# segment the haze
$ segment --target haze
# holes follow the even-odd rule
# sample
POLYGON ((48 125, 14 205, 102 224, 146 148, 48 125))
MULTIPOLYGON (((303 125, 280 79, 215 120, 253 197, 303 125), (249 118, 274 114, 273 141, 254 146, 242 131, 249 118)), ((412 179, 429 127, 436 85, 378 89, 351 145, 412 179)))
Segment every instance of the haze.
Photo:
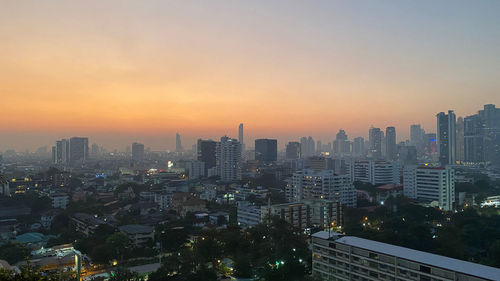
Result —
POLYGON ((34 149, 42 144, 52 144, 56 139, 72 136, 88 136, 92 143, 117 146, 140 140, 154 149, 172 149, 176 131, 182 135, 186 144, 193 143, 197 137, 217 138, 225 134, 235 137, 237 124, 244 123, 247 138, 276 137, 280 142, 311 134, 317 139, 332 140, 340 127, 351 137, 367 135, 369 126, 397 126, 399 139, 407 138, 410 124, 419 123, 429 132, 435 131, 437 112, 454 109, 459 117, 472 114, 485 103, 500 103, 500 18, 497 13, 500 2, 491 1, 206 1, 2 1, 0 12, 0 149, 34 149))

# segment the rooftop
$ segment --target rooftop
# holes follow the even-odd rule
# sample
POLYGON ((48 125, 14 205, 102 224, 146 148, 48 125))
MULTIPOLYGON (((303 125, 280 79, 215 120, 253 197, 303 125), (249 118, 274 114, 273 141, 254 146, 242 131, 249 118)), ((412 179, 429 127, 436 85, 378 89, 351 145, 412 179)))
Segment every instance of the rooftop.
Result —
POLYGON ((458 272, 469 275, 492 280, 500 280, 500 269, 460 260, 420 251, 393 245, 370 240, 351 236, 345 236, 341 237, 336 233, 330 234, 326 231, 323 231, 313 234, 313 237, 324 239, 330 239, 329 236, 338 243, 344 244, 368 250, 402 258, 413 261, 458 272))
POLYGON ((126 225, 119 227, 120 231, 122 231, 129 234, 152 233, 154 229, 153 227, 145 225, 140 225, 132 224, 130 225, 126 225))

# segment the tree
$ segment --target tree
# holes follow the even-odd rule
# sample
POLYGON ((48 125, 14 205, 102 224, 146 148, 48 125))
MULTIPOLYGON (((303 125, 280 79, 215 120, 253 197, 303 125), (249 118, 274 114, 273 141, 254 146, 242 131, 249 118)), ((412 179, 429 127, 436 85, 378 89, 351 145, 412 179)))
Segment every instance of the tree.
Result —
POLYGON ((127 235, 121 232, 116 232, 108 237, 106 240, 106 245, 108 249, 108 252, 112 254, 115 258, 119 258, 121 262, 128 246, 129 246, 130 242, 129 239, 127 235))
POLYGON ((27 257, 29 257, 30 253, 29 249, 18 243, 14 243, 10 242, 11 243, 7 243, 0 246, 0 259, 4 259, 5 260, 10 264, 14 264, 25 259, 27 257))
POLYGON ((143 280, 137 274, 127 269, 119 267, 120 268, 115 269, 111 275, 110 281, 138 281, 143 280))

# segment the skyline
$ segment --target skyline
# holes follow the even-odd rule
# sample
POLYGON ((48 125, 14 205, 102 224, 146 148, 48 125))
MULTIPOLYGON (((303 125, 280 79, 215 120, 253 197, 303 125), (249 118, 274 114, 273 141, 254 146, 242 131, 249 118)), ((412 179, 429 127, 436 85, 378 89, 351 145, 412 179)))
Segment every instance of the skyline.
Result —
POLYGON ((453 109, 458 117, 473 114, 486 103, 500 104, 499 92, 500 56, 495 48, 500 42, 500 20, 495 13, 500 7, 500 2, 428 1, 394 3, 353 1, 345 2, 317 1, 313 5, 299 1, 264 1, 249 2, 218 1, 192 3, 157 1, 138 4, 131 1, 86 1, 76 2, 54 1, 47 3, 16 1, 4 4, 0 14, 0 90, 2 110, 0 121, 0 149, 33 150, 42 145, 50 145, 57 139, 74 136, 88 136, 90 141, 109 147, 124 147, 137 140, 156 150, 174 149, 176 131, 183 135, 183 143, 190 144, 199 137, 217 139, 224 135, 237 138, 237 124, 244 123, 247 143, 256 138, 277 138, 281 148, 283 142, 305 136, 331 141, 338 130, 345 129, 349 137, 366 136, 371 125, 384 129, 395 125, 399 141, 408 137, 410 124, 421 124, 428 132, 435 132, 435 114, 453 109))

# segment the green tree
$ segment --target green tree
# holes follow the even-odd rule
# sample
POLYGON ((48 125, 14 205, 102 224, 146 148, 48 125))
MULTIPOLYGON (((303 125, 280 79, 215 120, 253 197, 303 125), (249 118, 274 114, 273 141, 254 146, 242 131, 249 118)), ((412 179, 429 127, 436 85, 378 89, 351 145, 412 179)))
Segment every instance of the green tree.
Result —
POLYGON ((5 260, 10 264, 14 264, 25 259, 29 257, 30 253, 29 249, 28 249, 21 244, 13 242, 9 242, 11 243, 7 243, 0 246, 0 259, 4 259, 5 260))

